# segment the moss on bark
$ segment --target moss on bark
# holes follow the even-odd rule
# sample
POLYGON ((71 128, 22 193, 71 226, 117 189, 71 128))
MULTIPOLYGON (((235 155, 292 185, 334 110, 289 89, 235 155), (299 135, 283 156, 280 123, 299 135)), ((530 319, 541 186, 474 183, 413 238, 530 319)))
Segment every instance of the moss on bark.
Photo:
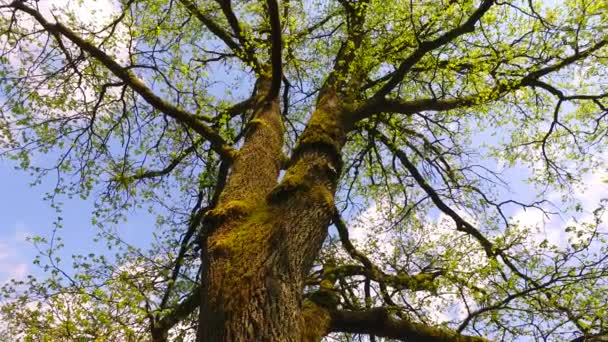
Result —
POLYGON ((303 322, 304 329, 302 337, 302 342, 318 342, 326 335, 329 329, 331 318, 327 310, 314 303, 309 301, 305 301, 302 308, 303 322))

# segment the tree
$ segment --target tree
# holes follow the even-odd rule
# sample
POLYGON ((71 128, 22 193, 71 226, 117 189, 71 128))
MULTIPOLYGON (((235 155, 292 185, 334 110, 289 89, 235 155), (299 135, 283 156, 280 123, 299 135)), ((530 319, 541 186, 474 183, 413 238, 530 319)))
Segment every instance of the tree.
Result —
POLYGON ((360 335, 409 341, 564 340, 602 340, 608 331, 608 269, 603 208, 583 208, 572 199, 577 185, 606 166, 603 151, 608 133, 605 80, 608 38, 604 36, 608 2, 573 0, 555 3, 529 0, 383 1, 359 0, 317 1, 265 1, 119 0, 112 15, 85 24, 68 7, 49 10, 37 1, 1 1, 2 152, 39 177, 56 174, 57 186, 49 196, 53 203, 58 196, 95 197, 93 222, 109 245, 120 250, 112 259, 94 254, 74 257, 72 269, 66 271, 55 254, 61 240, 34 239, 42 253, 37 262, 50 272, 48 279, 17 282, 4 286, 6 332, 39 340, 150 340, 249 341, 317 341, 328 335, 348 341, 360 335), (549 217, 549 196, 557 194, 576 211, 586 211, 585 220, 565 226, 566 243, 539 238, 533 229, 513 218, 516 209, 539 210, 549 217), (131 210, 146 207, 158 215, 158 236, 149 251, 125 245, 111 231, 131 210), (539 197, 509 198, 496 162, 508 167, 529 166, 528 181, 539 197), (368 232, 380 224, 372 239, 352 241, 349 237, 365 209, 373 219, 360 223, 368 232), (48 155, 34 164, 31 154, 48 155))

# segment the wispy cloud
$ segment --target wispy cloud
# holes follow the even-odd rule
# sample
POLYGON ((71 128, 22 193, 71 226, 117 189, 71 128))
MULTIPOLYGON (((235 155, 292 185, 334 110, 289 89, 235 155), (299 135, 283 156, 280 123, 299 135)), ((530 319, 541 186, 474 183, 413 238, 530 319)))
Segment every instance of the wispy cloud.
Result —
POLYGON ((18 252, 18 250, 15 246, 15 241, 10 241, 13 239, 2 239, 0 242, 0 284, 1 284, 11 279, 22 279, 28 274, 28 264, 24 261, 22 256, 18 252))
MULTIPOLYGON (((564 246, 573 235, 565 230, 570 226, 578 226, 580 222, 588 222, 592 220, 593 216, 593 212, 600 204, 601 200, 608 197, 608 185, 605 181, 608 176, 608 170, 598 170, 598 171, 587 175, 584 179, 581 186, 575 189, 572 196, 580 205, 580 211, 564 210, 561 215, 546 216, 542 211, 535 209, 520 210, 513 215, 513 222, 518 224, 523 227, 530 228, 532 232, 537 232, 530 236, 531 242, 538 243, 546 238, 552 244, 560 246, 564 246)), ((552 199, 559 198, 559 194, 551 194, 552 199)))
POLYGON ((20 220, 14 223, 10 229, 3 231, 3 235, 0 235, 0 285, 11 279, 22 279, 26 277, 29 271, 28 265, 30 257, 25 253, 31 246, 27 241, 27 237, 33 235, 24 222, 20 220))
POLYGON ((14 226, 14 238, 16 242, 21 242, 19 243, 27 242, 28 237, 30 237, 34 234, 32 234, 24 223, 20 221, 18 221, 14 226))

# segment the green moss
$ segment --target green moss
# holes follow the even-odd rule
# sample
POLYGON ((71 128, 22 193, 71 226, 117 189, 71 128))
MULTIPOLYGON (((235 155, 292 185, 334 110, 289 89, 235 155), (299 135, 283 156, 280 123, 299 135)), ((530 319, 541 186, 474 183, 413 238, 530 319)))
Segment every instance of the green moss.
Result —
POLYGON ((268 194, 267 198, 271 203, 275 203, 281 200, 289 193, 308 188, 310 185, 310 181, 307 180, 307 176, 308 168, 304 165, 299 165, 290 168, 279 185, 278 185, 268 194))
MULTIPOLYGON (((268 194, 267 198, 270 203, 277 203, 286 198, 291 193, 299 191, 310 190, 310 196, 321 203, 325 204, 329 208, 333 208, 334 200, 333 193, 327 189, 327 186, 320 184, 315 184, 312 177, 315 172, 328 173, 334 173, 335 169, 327 162, 323 161, 311 166, 305 163, 301 163, 290 168, 279 185, 278 185, 268 194)), ((334 178, 338 175, 332 174, 329 179, 334 178)))
POLYGON ((256 118, 249 121, 247 129, 249 130, 248 133, 249 135, 255 127, 255 129, 257 129, 263 127, 269 130, 273 130, 269 123, 266 122, 266 121, 259 118, 256 118))
POLYGON ((320 286, 323 289, 333 289, 333 282, 331 280, 327 279, 321 281, 320 286))
POLYGON ((311 189, 311 194, 312 198, 316 200, 318 204, 319 203, 323 204, 324 207, 332 211, 334 207, 334 196, 332 192, 325 186, 321 185, 317 185, 311 189))
POLYGON ((340 303, 340 297, 338 293, 334 290, 322 289, 316 292, 315 292, 310 295, 309 299, 316 304, 321 307, 332 310, 336 308, 340 303))
POLYGON ((333 272, 334 268, 330 267, 324 269, 322 277, 323 279, 319 285, 319 290, 313 293, 309 297, 311 301, 320 306, 324 308, 332 310, 336 308, 340 302, 340 297, 339 293, 335 290, 335 284, 336 278, 333 272))
MULTIPOLYGON (((237 212, 241 215, 245 209, 249 215, 244 222, 238 224, 238 227, 233 228, 224 233, 220 232, 214 236, 209 247, 219 246, 220 245, 231 252, 231 255, 247 254, 251 251, 256 252, 259 244, 268 238, 268 232, 271 227, 267 224, 272 215, 270 213, 268 208, 264 206, 253 207, 251 206, 242 207, 238 206, 232 206, 229 208, 225 208, 230 216, 237 212)), ((228 203, 243 202, 244 201, 233 201, 228 203)))
MULTIPOLYGON (((327 173, 329 181, 335 181, 341 172, 342 162, 340 153, 344 140, 344 133, 339 121, 337 112, 328 112, 322 109, 321 104, 312 116, 304 132, 300 138, 293 152, 291 161, 297 163, 290 166, 287 173, 280 184, 272 190, 268 196, 269 202, 276 202, 286 197, 287 194, 304 189, 311 189, 315 173, 327 173), (327 158, 316 158, 314 165, 300 160, 303 154, 308 151, 312 153, 325 154, 327 158)), ((333 194, 329 193, 324 193, 324 187, 319 187, 318 193, 313 195, 323 199, 324 203, 333 204, 333 194)))
POLYGON ((307 342, 318 342, 328 333, 331 318, 329 312, 324 308, 310 301, 305 301, 302 308, 303 318, 303 332, 302 341, 307 342))
POLYGON ((425 291, 436 292, 438 287, 434 280, 433 275, 429 274, 419 274, 417 275, 399 275, 391 282, 393 286, 398 287, 403 287, 415 291, 425 291))
POLYGON ((272 210, 264 205, 256 207, 248 207, 249 213, 241 222, 235 222, 236 226, 224 232, 219 231, 210 238, 208 245, 210 253, 223 263, 222 268, 222 289, 225 293, 227 309, 231 307, 232 303, 242 303, 242 298, 249 298, 248 289, 251 279, 260 271, 262 263, 269 247, 269 242, 274 228, 270 223, 273 217, 272 210))
POLYGON ((207 212, 205 216, 205 223, 213 225, 217 225, 224 222, 246 216, 252 211, 256 204, 246 201, 235 200, 223 204, 219 206, 214 209, 207 212))
POLYGON ((293 154, 297 156, 308 150, 316 150, 328 154, 338 169, 342 167, 341 154, 340 152, 342 147, 344 138, 341 126, 335 117, 336 113, 331 113, 318 109, 311 118, 306 129, 302 135, 295 148, 293 154))

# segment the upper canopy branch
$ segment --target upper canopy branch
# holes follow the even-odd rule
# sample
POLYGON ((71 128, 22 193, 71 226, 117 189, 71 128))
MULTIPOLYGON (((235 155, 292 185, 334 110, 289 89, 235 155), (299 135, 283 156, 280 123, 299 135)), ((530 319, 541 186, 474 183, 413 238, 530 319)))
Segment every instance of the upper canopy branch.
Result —
POLYGON ((442 200, 439 194, 426 180, 411 161, 409 159, 404 151, 400 149, 384 135, 376 130, 370 128, 370 133, 379 139, 397 158, 408 171, 415 180, 418 185, 428 194, 435 206, 454 221, 457 230, 465 233, 477 240, 484 250, 488 258, 492 258, 500 257, 504 263, 510 270, 521 278, 535 284, 538 282, 521 272, 504 251, 498 248, 480 231, 456 212, 442 200))
MULTIPOLYGON (((558 98, 559 100, 566 101, 586 100, 599 101, 597 100, 608 98, 608 92, 603 93, 599 94, 580 94, 568 95, 564 94, 564 92, 553 85, 546 82, 536 80, 531 83, 531 85, 545 90, 558 98)), ((603 110, 607 110, 605 106, 598 102, 598 106, 603 110)))
POLYGON ((241 46, 236 42, 232 38, 229 33, 225 30, 211 18, 205 14, 197 7, 195 3, 189 0, 179 0, 185 6, 188 11, 203 23, 207 28, 227 45, 231 49, 236 53, 241 52, 241 46))
POLYGON ((462 231, 472 236, 479 241, 479 242, 489 257, 493 256, 495 252, 492 243, 471 224, 464 219, 444 202, 432 186, 428 183, 403 151, 397 148, 394 143, 389 140, 386 136, 375 130, 371 130, 369 131, 394 153, 399 160, 408 171, 418 184, 429 196, 433 202, 442 212, 451 217, 457 226, 457 230, 462 231))
POLYGON ((429 52, 442 46, 467 33, 473 32, 477 23, 496 1, 494 0, 484 0, 471 16, 461 25, 445 33, 434 40, 422 42, 416 50, 404 60, 401 63, 397 69, 392 74, 389 80, 378 91, 373 98, 383 98, 401 82, 409 70, 413 66, 423 57, 429 52))
POLYGON ((559 62, 530 72, 517 80, 497 80, 497 85, 483 92, 459 97, 443 99, 435 98, 425 98, 406 100, 395 98, 373 97, 360 107, 349 114, 349 120, 354 123, 377 113, 397 113, 407 115, 425 111, 444 111, 488 103, 496 100, 508 93, 526 87, 539 87, 544 89, 564 100, 590 100, 595 101, 605 96, 604 94, 596 96, 584 95, 578 95, 566 96, 560 91, 538 80, 542 77, 562 69, 584 59, 608 44, 608 39, 603 39, 585 50, 579 51, 563 59, 559 62))
POLYGON ((271 69, 272 81, 268 95, 268 99, 274 98, 278 96, 280 90, 282 78, 282 39, 280 17, 278 4, 276 0, 267 0, 267 6, 271 29, 270 42, 271 40, 271 69))
POLYGON ((261 72, 260 64, 253 52, 242 45, 242 40, 235 42, 230 34, 210 17, 202 12, 196 5, 195 3, 190 0, 179 0, 188 10, 192 14, 216 36, 226 44, 236 55, 240 59, 247 64, 253 67, 257 72, 261 72))
POLYGON ((341 44, 335 58, 333 68, 326 79, 324 88, 330 88, 336 90, 342 87, 347 79, 352 83, 358 83, 363 80, 365 73, 361 70, 357 68, 352 69, 352 63, 355 59, 364 39, 364 28, 365 18, 369 4, 369 0, 362 0, 353 2, 343 1, 339 1, 344 8, 347 15, 347 38, 341 44))
POLYGON ((253 48, 252 42, 243 34, 241 26, 232 8, 231 0, 216 0, 219 4, 228 22, 239 42, 245 54, 247 59, 253 64, 252 66, 258 73, 263 71, 260 63, 255 56, 255 52, 253 48))
MULTIPOLYGON (((397 147, 389 138, 376 130, 370 128, 369 132, 379 139, 397 158, 408 171, 415 180, 418 185, 428 194, 435 206, 454 221, 457 230, 465 233, 475 238, 484 250, 488 258, 493 259, 500 258, 507 268, 520 278, 537 288, 541 288, 543 285, 520 270, 513 262, 511 257, 506 253, 504 249, 498 248, 479 230, 462 217, 442 200, 439 194, 426 180, 407 156, 405 152, 397 147)), ((560 311, 565 313, 572 322, 579 326, 578 317, 572 313, 570 309, 562 305, 556 305, 555 308, 560 311)), ((554 296, 549 293, 545 293, 545 297, 549 300, 554 296)), ((534 288, 531 288, 525 291, 530 291, 534 288)))
POLYGON ((183 160, 194 152, 201 145, 201 139, 180 153, 174 158, 172 158, 168 164, 162 169, 156 170, 147 170, 140 173, 135 174, 126 178, 130 180, 140 180, 153 178, 160 177, 170 174, 183 160))
POLYGON ((337 276, 346 276, 363 275, 374 281, 400 289, 406 289, 414 291, 429 290, 434 290, 434 285, 433 280, 442 273, 441 272, 425 273, 421 273, 413 275, 404 273, 394 274, 386 274, 377 266, 364 254, 355 248, 350 240, 347 226, 340 216, 336 208, 333 220, 333 222, 337 229, 342 245, 351 256, 362 264, 363 267, 352 265, 339 266, 327 271, 337 276))
POLYGON ((137 93, 153 107, 161 112, 194 130, 211 143, 212 149, 225 158, 232 160, 233 150, 216 131, 206 125, 202 122, 194 115, 163 100, 148 87, 127 68, 123 67, 111 57, 91 42, 84 39, 67 27, 60 23, 51 23, 46 20, 38 10, 28 6, 22 1, 17 0, 11 3, 9 7, 19 10, 32 16, 45 30, 54 36, 59 35, 66 38, 85 52, 89 54, 100 62, 117 77, 137 93))

